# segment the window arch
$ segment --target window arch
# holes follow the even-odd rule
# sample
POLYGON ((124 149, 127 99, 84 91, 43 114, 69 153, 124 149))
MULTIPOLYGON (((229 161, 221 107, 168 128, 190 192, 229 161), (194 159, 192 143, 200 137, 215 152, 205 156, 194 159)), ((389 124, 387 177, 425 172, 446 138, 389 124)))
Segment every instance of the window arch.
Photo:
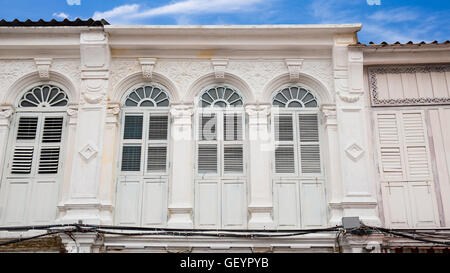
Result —
POLYGON ((278 109, 273 116, 273 129, 275 140, 275 151, 274 170, 276 175, 316 175, 322 173, 322 168, 320 150, 318 108, 319 105, 316 96, 306 88, 299 85, 290 85, 275 92, 272 98, 272 105, 278 109))
POLYGON ((135 88, 131 90, 126 98, 123 106, 126 107, 168 107, 170 100, 168 94, 163 87, 153 84, 142 85, 135 88))
POLYGON ((121 160, 121 172, 139 174, 167 174, 168 156, 169 122, 169 113, 170 97, 164 87, 154 83, 138 85, 129 91, 123 102, 121 160))
POLYGON ((230 86, 224 85, 217 85, 206 89, 200 94, 198 101, 200 109, 198 112, 198 127, 197 162, 197 173, 201 175, 214 175, 219 176, 232 174, 235 175, 244 175, 244 164, 243 160, 244 154, 244 134, 245 114, 243 108, 243 99, 239 91, 230 86))
POLYGON ((277 106, 287 108, 314 108, 318 107, 318 104, 316 96, 305 88, 298 86, 289 86, 285 88, 276 92, 273 98, 272 102, 273 106, 277 106))
POLYGON ((46 84, 44 85, 40 85, 35 87, 24 93, 24 94, 19 101, 18 107, 35 107, 39 108, 50 107, 64 107, 68 105, 68 97, 65 91, 54 85, 50 85, 46 84))
POLYGON ((222 108, 231 107, 238 107, 243 106, 243 101, 242 97, 239 92, 230 87, 224 86, 217 86, 208 89, 204 91, 200 97, 200 103, 201 107, 218 107, 222 108))
POLYGON ((6 154, 4 178, 5 185, 1 190, 8 191, 8 195, 1 205, 5 209, 1 221, 6 224, 11 223, 18 224, 15 219, 22 216, 13 216, 12 212, 20 210, 29 217, 21 218, 20 224, 34 224, 51 223, 56 217, 55 209, 57 204, 60 184, 63 178, 62 174, 66 133, 67 108, 69 101, 67 94, 64 88, 49 83, 36 85, 28 89, 19 97, 10 132, 8 150, 6 154), (45 193, 47 199, 43 204, 40 199, 35 197, 45 193), (20 204, 13 201, 16 197, 27 201, 20 204), (19 190, 16 186, 15 181, 21 181, 22 185, 19 190), (16 209, 18 205, 22 207, 16 209))

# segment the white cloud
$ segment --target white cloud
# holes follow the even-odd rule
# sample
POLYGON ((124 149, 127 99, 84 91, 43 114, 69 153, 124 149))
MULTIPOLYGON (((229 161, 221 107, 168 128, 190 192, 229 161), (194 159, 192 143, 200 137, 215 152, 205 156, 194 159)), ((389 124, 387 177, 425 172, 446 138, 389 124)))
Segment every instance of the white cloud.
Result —
MULTIPOLYGON (((267 2, 267 0, 183 0, 166 5, 154 8, 145 8, 137 4, 119 6, 111 10, 103 12, 95 12, 93 16, 94 19, 121 20, 127 19, 128 20, 148 18, 163 15, 184 15, 201 14, 224 13, 230 13, 249 9, 260 3, 267 2)), ((184 16, 184 20, 188 19, 184 16)))
POLYGON ((403 8, 399 8, 388 10, 381 10, 376 12, 369 16, 367 17, 370 19, 383 22, 384 23, 392 23, 412 21, 417 20, 420 16, 421 15, 410 8, 406 7, 401 7, 403 8))
POLYGON ((67 4, 71 6, 74 5, 81 5, 81 0, 66 0, 67 4))
POLYGON ((69 15, 65 13, 61 12, 59 13, 53 13, 52 16, 55 17, 65 19, 69 17, 69 15))

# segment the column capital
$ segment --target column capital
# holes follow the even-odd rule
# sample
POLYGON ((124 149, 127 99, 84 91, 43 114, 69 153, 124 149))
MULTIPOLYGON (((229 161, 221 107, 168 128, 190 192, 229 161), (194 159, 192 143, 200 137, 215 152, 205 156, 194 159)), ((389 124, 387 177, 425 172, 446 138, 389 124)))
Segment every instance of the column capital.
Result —
POLYGON ((171 117, 172 116, 175 118, 183 118, 190 117, 192 116, 194 112, 194 108, 193 104, 173 104, 170 110, 171 117))
POLYGON ((11 116, 12 116, 14 112, 14 108, 11 106, 0 106, 0 126, 9 126, 11 116))
POLYGON ((271 112, 271 105, 267 104, 248 104, 245 106, 245 110, 249 117, 254 117, 269 116, 271 112))
POLYGON ((337 116, 336 105, 331 104, 321 105, 321 110, 323 114, 325 121, 325 125, 328 126, 332 125, 336 126, 337 124, 337 116))

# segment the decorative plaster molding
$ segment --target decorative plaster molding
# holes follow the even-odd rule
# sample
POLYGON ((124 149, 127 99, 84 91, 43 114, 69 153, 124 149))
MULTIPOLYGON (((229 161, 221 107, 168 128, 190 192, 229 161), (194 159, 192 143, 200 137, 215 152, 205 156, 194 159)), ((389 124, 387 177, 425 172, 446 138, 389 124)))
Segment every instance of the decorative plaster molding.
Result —
POLYGON ((107 110, 107 114, 111 116, 111 115, 115 116, 119 114, 121 109, 120 104, 116 103, 110 103, 112 104, 108 104, 107 110))
POLYGON ((50 74, 49 70, 53 60, 51 59, 53 58, 35 58, 34 60, 36 65, 39 76, 42 79, 48 79, 50 78, 50 74))
POLYGON ((78 108, 74 107, 69 107, 67 110, 67 114, 71 117, 76 117, 78 113, 78 108))
POLYGON ((266 117, 270 115, 271 111, 271 105, 265 104, 262 105, 258 104, 250 104, 245 106, 245 110, 249 117, 266 117))
POLYGON ((214 69, 216 79, 223 79, 225 76, 225 71, 228 65, 228 59, 211 59, 211 62, 214 69))
POLYGON ((194 108, 192 104, 176 104, 178 105, 173 105, 170 111, 171 116, 177 119, 189 117, 189 118, 193 115, 194 111, 194 108))
POLYGON ((337 93, 340 99, 345 102, 349 103, 353 103, 357 102, 360 98, 360 95, 358 94, 350 95, 352 94, 346 94, 343 92, 338 91, 337 93))
POLYGON ((416 65, 410 66, 402 65, 398 65, 376 66, 368 68, 369 80, 369 86, 372 106, 389 106, 412 105, 425 105, 448 104, 450 103, 450 97, 440 97, 432 98, 428 97, 414 98, 392 99, 380 99, 378 91, 377 74, 385 74, 389 73, 393 74, 408 73, 424 73, 439 72, 441 73, 450 72, 450 64, 443 64, 441 65, 416 65))
POLYGON ((285 59, 286 66, 288 67, 290 78, 291 81, 299 80, 300 76, 301 69, 303 64, 304 59, 285 59))
POLYGON ((83 149, 79 152, 80 154, 85 160, 89 160, 90 159, 97 154, 98 150, 93 144, 89 143, 86 145, 85 145, 83 149))
POLYGON ((363 147, 362 149, 358 144, 355 143, 351 145, 345 150, 347 154, 352 160, 356 162, 364 153, 363 147))
POLYGON ((143 78, 146 79, 152 79, 152 75, 157 59, 155 58, 139 58, 139 62, 141 66, 141 69, 143 74, 143 78))
POLYGON ((8 107, 0 107, 0 118, 5 119, 9 119, 12 115, 14 113, 14 109, 10 106, 6 106, 8 107))

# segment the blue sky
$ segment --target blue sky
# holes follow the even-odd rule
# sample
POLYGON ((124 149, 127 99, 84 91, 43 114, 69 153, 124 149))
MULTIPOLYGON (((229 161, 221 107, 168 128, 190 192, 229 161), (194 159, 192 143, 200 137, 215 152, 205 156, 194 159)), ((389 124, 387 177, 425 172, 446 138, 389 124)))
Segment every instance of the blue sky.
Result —
POLYGON ((119 0, 100 1, 94 0, 1 0, 0 18, 8 20, 18 19, 25 20, 76 18, 104 18, 113 24, 153 24, 160 25, 187 24, 191 25, 204 24, 305 24, 328 23, 363 23, 363 29, 359 34, 359 41, 366 43, 370 41, 379 42, 383 41, 392 42, 425 41, 430 42, 436 40, 441 41, 450 40, 450 0, 444 0, 133 0, 129 1, 119 0))

